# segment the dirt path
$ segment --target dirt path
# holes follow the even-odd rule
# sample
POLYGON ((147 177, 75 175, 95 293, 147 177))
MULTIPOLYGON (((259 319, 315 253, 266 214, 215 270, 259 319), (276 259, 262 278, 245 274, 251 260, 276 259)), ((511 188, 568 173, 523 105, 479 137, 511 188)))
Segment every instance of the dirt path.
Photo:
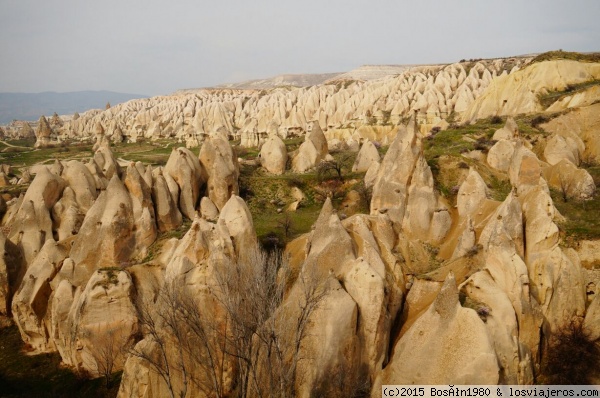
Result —
POLYGON ((1 143, 9 147, 18 148, 29 149, 33 150, 34 149, 30 147, 20 146, 13 145, 3 140, 0 140, 0 144, 1 143))

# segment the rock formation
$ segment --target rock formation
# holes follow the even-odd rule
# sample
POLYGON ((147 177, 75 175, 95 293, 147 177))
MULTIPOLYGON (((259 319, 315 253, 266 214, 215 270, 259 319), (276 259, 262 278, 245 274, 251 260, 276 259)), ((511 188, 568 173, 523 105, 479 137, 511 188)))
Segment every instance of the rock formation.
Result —
POLYGON ((285 171, 288 158, 286 147, 282 140, 277 136, 271 136, 263 145, 260 152, 260 160, 262 167, 272 174, 280 175, 285 171))
POLYGON ((366 172, 372 164, 372 163, 380 161, 380 156, 378 151, 374 144, 368 139, 363 145, 357 156, 352 169, 353 172, 366 172))
POLYGON ((209 137, 203 144, 200 150, 199 159, 204 174, 203 175, 207 185, 207 195, 218 209, 222 209, 232 195, 237 195, 239 192, 238 180, 239 174, 239 165, 230 144, 224 139, 220 137, 209 137))
POLYGON ((35 148, 43 148, 47 147, 51 145, 51 141, 52 129, 46 118, 43 116, 41 116, 38 122, 38 126, 37 130, 35 134, 36 138, 35 148))
POLYGON ((182 214, 189 219, 194 219, 196 206, 199 199, 200 189, 205 181, 203 177, 203 171, 197 157, 192 152, 185 148, 178 148, 173 150, 166 164, 163 172, 172 197, 177 202, 182 214))
MULTIPOLYGON (((597 195, 590 162, 598 155, 595 91, 587 88, 579 93, 566 93, 553 107, 567 112, 531 129, 509 117, 504 127, 495 132, 489 144, 492 128, 459 136, 461 153, 453 146, 442 156, 431 157, 437 130, 451 111, 465 122, 489 116, 542 112, 540 96, 598 77, 597 63, 550 61, 507 70, 507 62, 486 61, 408 68, 397 75, 374 80, 334 82, 308 88, 276 88, 257 93, 252 90, 201 90, 127 102, 104 110, 89 111, 53 128, 74 140, 98 133, 92 159, 58 160, 18 170, 0 169, 7 177, 36 175, 23 195, 13 195, 11 186, 0 200, 0 253, 0 324, 10 315, 33 353, 58 352, 66 365, 95 377, 102 375, 102 357, 108 346, 115 350, 114 370, 123 370, 120 397, 180 396, 273 396, 274 389, 298 396, 352 395, 362 386, 370 386, 372 396, 379 396, 382 384, 531 384, 539 382, 550 338, 576 318, 593 337, 600 336, 596 241, 562 242, 559 224, 571 214, 560 215, 551 199, 557 195, 578 205, 597 195), (299 137, 301 145, 290 154, 293 172, 308 172, 330 157, 329 150, 354 151, 363 142, 352 171, 364 173, 364 186, 373 188, 369 214, 360 214, 363 196, 354 177, 343 180, 344 197, 327 198, 312 228, 288 243, 284 255, 262 253, 252 217, 257 211, 296 210, 292 217, 305 217, 317 201, 312 186, 297 188, 313 177, 302 176, 302 183, 270 175, 269 180, 279 179, 272 207, 239 190, 240 167, 253 171, 259 162, 239 164, 229 140, 238 139, 245 145, 262 145, 259 164, 271 174, 284 174, 288 155, 283 139, 299 137), (187 145, 201 146, 198 157, 187 148, 174 148, 163 168, 115 158, 108 141, 157 140, 169 137, 187 145), (378 145, 390 145, 382 160, 378 145), (408 126, 399 123, 410 115, 408 126)), ((38 142, 48 142, 54 133, 39 123, 38 142)), ((12 138, 16 130, 7 126, 6 135, 12 138)))
POLYGON ((305 142, 299 147, 298 152, 292 161, 292 170, 300 173, 305 172, 315 167, 325 158, 328 153, 328 148, 327 141, 318 122, 313 122, 310 131, 307 133, 305 142))

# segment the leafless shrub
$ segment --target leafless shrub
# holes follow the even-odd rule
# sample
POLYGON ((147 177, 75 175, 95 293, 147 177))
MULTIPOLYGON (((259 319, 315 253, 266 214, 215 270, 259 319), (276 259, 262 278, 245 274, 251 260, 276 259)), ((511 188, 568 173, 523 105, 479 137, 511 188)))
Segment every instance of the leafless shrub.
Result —
POLYGON ((582 319, 574 319, 559 329, 555 334, 550 336, 548 343, 548 347, 542 362, 542 374, 541 381, 545 384, 553 384, 557 385, 566 384, 575 384, 582 385, 593 384, 597 378, 599 373, 598 368, 600 361, 600 348, 597 341, 593 341, 584 327, 582 319))
POLYGON ((127 351, 131 345, 130 336, 124 330, 117 328, 113 328, 106 331, 97 331, 93 333, 89 333, 89 337, 93 339, 93 345, 91 351, 91 358, 88 359, 88 367, 93 370, 96 375, 104 377, 106 386, 109 389, 112 376, 115 370, 123 365, 127 351))
POLYGON ((163 380, 171 397, 185 397, 198 390, 209 396, 224 396, 232 393, 236 396, 283 397, 294 397, 301 343, 306 338, 310 316, 324 296, 317 283, 301 275, 296 282, 302 291, 301 299, 287 307, 283 305, 286 290, 290 283, 290 272, 286 260, 279 251, 270 253, 257 249, 250 250, 236 261, 224 261, 213 264, 214 285, 209 286, 200 304, 197 292, 189 291, 180 284, 166 282, 159 292, 155 302, 139 304, 139 318, 145 333, 145 340, 130 350, 131 354, 145 361, 163 380), (224 379, 230 379, 226 386, 224 379))

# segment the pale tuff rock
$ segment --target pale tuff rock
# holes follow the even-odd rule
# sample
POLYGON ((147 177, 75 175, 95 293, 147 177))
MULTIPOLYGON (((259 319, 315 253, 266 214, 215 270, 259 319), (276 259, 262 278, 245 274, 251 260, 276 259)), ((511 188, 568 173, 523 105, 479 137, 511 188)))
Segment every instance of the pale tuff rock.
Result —
POLYGON ((16 292, 12 302, 12 309, 13 317, 20 330, 23 341, 30 345, 36 353, 54 351, 54 343, 50 334, 50 329, 48 313, 49 299, 52 290, 49 283, 59 271, 68 253, 68 245, 56 243, 53 239, 48 239, 33 262, 29 266, 19 288, 16 292))
POLYGON ((63 171, 61 175, 74 194, 76 203, 83 214, 85 214, 91 207, 97 197, 97 193, 96 182, 93 175, 87 167, 82 163, 78 161, 70 161, 65 163, 63 171))
POLYGON ((328 139, 328 147, 329 151, 333 152, 337 152, 347 150, 348 148, 347 144, 344 142, 336 138, 332 139, 328 139))
POLYGON ((84 286, 94 271, 103 267, 116 267, 129 260, 131 255, 139 251, 136 245, 134 229, 135 223, 133 213, 132 199, 124 184, 115 175, 111 180, 106 190, 98 198, 87 214, 79 233, 76 237, 71 250, 70 255, 76 265, 75 271, 70 281, 75 286, 84 286))
POLYGON ((295 201, 291 203, 290 203, 286 209, 287 212, 296 212, 299 207, 300 203, 299 201, 295 201))
POLYGON ((292 159, 292 171, 303 173, 317 166, 325 158, 328 153, 328 143, 318 122, 313 122, 311 130, 307 134, 304 143, 299 147, 297 155, 292 159))
POLYGON ((514 140, 518 138, 519 134, 518 125, 512 117, 508 117, 506 122, 503 128, 497 130, 493 135, 492 139, 497 141, 502 140, 514 140))
POLYGON ((504 376, 511 378, 517 377, 519 383, 530 383, 533 379, 532 362, 537 360, 540 347, 540 329, 543 321, 543 317, 536 300, 530 297, 530 279, 527 266, 524 261, 524 235, 523 216, 520 204, 513 191, 489 218, 488 222, 481 234, 479 242, 484 252, 485 269, 493 279, 498 288, 504 292, 510 301, 517 317, 518 325, 519 357, 513 360, 518 361, 518 372, 513 372, 504 376))
POLYGON ((30 170, 26 170, 22 171, 21 177, 18 183, 19 184, 29 184, 32 180, 33 179, 29 171, 30 170))
MULTIPOLYGON (((516 384, 524 382, 519 378, 520 368, 518 335, 519 331, 516 315, 511 302, 505 292, 499 288, 488 272, 480 271, 471 276, 468 280, 461 285, 461 292, 464 292, 484 322, 492 341, 497 359, 500 366, 500 375, 499 382, 505 384, 516 384)), ((531 363, 529 363, 530 371, 531 373, 531 363)))
POLYGON ((120 167, 112 152, 109 147, 102 146, 95 152, 94 157, 94 161, 102 171, 103 175, 110 181, 114 175, 121 176, 121 172, 120 167))
MULTIPOLYGON (((162 379, 158 377, 145 360, 129 355, 123 367, 122 381, 119 387, 118 397, 127 398, 135 397, 139 398, 162 397, 169 396, 170 391, 162 379)), ((144 339, 136 344, 135 349, 141 352, 158 353, 157 343, 150 339, 144 339)))
POLYGON ((340 206, 340 211, 346 216, 350 216, 355 214, 359 211, 361 203, 361 198, 359 193, 355 190, 350 190, 346 195, 343 200, 340 206))
POLYGON ((424 314, 418 318, 415 322, 396 344, 390 361, 378 378, 372 391, 380 393, 382 384, 446 384, 450 383, 461 384, 497 384, 499 379, 499 369, 493 344, 485 325, 474 310, 461 307, 458 298, 459 297, 454 276, 450 273, 435 300, 424 314))
MULTIPOLYGON (((219 338, 216 328, 224 330, 226 326, 222 304, 216 296, 220 289, 219 284, 218 267, 236 266, 231 261, 235 256, 233 245, 226 227, 222 225, 209 223, 202 219, 196 218, 186 235, 182 238, 166 268, 163 289, 175 289, 182 294, 187 294, 199 308, 211 310, 203 313, 203 320, 211 327, 208 338, 219 338)), ((155 372, 149 363, 133 355, 128 357, 124 367, 123 380, 120 387, 120 396, 130 396, 135 393, 141 396, 162 396, 168 393, 168 389, 161 377, 155 372)), ((159 323, 156 330, 163 344, 169 361, 179 361, 183 358, 178 357, 181 342, 162 321, 157 319, 159 323)), ((158 346, 152 333, 147 333, 141 341, 136 345, 135 350, 151 356, 160 355, 162 351, 158 346)), ((168 311, 168 296, 161 295, 155 301, 153 293, 145 303, 148 311, 168 311)), ((226 391, 231 387, 230 375, 234 368, 230 359, 223 358, 218 371, 223 370, 222 388, 226 391)), ((170 379, 176 392, 183 386, 180 367, 174 366, 170 379)), ((210 377, 204 369, 196 369, 194 379, 201 381, 210 377)), ((190 384, 188 392, 194 396, 201 395, 200 386, 190 384)), ((217 350, 216 355, 221 356, 221 351, 217 350)))
POLYGON ((386 358, 391 320, 395 314, 390 314, 387 307, 388 301, 385 276, 385 268, 383 277, 363 258, 361 257, 349 264, 349 269, 343 279, 345 290, 357 304, 360 312, 360 319, 358 335, 361 343, 362 351, 362 362, 368 366, 371 374, 375 369, 381 369, 382 365, 386 358))
POLYGON ((288 158, 286 147, 283 141, 277 136, 271 136, 263 145, 260 152, 260 162, 263 168, 264 168, 270 173, 278 175, 284 174, 288 158))
POLYGON ((5 187, 11 184, 8 178, 5 173, 1 172, 0 173, 0 187, 5 187))
MULTIPOLYGON (((317 120, 323 129, 344 131, 343 135, 327 137, 345 142, 356 132, 363 139, 377 140, 384 144, 391 126, 418 110, 421 133, 427 133, 452 112, 468 108, 492 81, 492 77, 500 74, 507 66, 503 60, 479 61, 467 75, 464 64, 409 67, 395 76, 340 85, 333 81, 317 86, 285 89, 277 88, 265 91, 225 89, 215 90, 186 90, 167 96, 135 100, 114 106, 107 110, 88 111, 79 118, 66 123, 61 129, 62 134, 72 137, 83 137, 91 135, 96 121, 104 124, 108 136, 114 137, 117 127, 124 137, 134 143, 143 133, 148 138, 173 136, 195 145, 205 137, 220 129, 235 133, 230 135, 242 140, 242 146, 259 145, 270 135, 275 134, 285 137, 301 134, 308 129, 308 121, 317 120)), ((528 59, 519 58, 510 60, 521 65, 528 59)), ((354 143, 361 142, 354 137, 354 143)))
POLYGON ((510 164, 508 172, 512 186, 517 188, 519 194, 527 192, 529 189, 537 187, 540 183, 542 171, 540 163, 536 155, 524 146, 520 140, 516 146, 510 164))
POLYGON ((207 197, 203 197, 200 202, 200 213, 201 217, 209 221, 217 221, 219 215, 219 211, 212 201, 207 197))
POLYGON ((358 308, 356 303, 349 294, 345 291, 337 280, 329 277, 326 282, 326 292, 323 299, 310 316, 311 327, 307 332, 307 337, 303 343, 299 355, 307 360, 300 362, 296 380, 297 390, 297 396, 309 398, 320 385, 327 385, 335 368, 348 372, 356 362, 358 343, 358 339, 356 335, 356 328, 358 317, 358 308))
POLYGON ((25 122, 23 122, 21 128, 19 136, 26 139, 36 139, 36 134, 34 130, 32 128, 29 123, 25 122))
POLYGON ((352 168, 352 172, 366 172, 370 167, 373 162, 380 162, 380 156, 378 151, 376 147, 370 140, 366 140, 362 146, 357 156, 352 168))
POLYGON ((484 250, 489 250, 492 246, 503 247, 508 247, 512 249, 522 258, 524 258, 524 250, 523 214, 521 208, 521 204, 513 190, 496 210, 489 216, 489 220, 481 232, 479 238, 479 242, 484 250))
POLYGON ((52 173, 45 167, 41 167, 26 193, 12 223, 11 233, 8 238, 22 250, 26 264, 30 264, 44 244, 45 241, 53 238, 53 226, 50 211, 60 197, 65 186, 65 180, 52 173))
MULTIPOLYGON (((15 221, 17 219, 17 215, 19 215, 19 209, 21 208, 25 194, 21 193, 18 198, 14 198, 6 202, 6 210, 4 216, 2 220, 4 225, 12 225, 15 221)), ((7 239, 10 235, 10 232, 13 230, 11 226, 11 231, 7 232, 7 239)))
POLYGON ((117 124, 114 129, 111 135, 110 136, 111 141, 116 144, 122 143, 124 140, 124 136, 122 131, 120 127, 117 124))
POLYGON ((0 322, 3 316, 4 317, 8 316, 10 305, 11 287, 9 281, 9 272, 4 254, 6 245, 6 238, 0 230, 0 253, 3 253, 0 256, 0 322))
POLYGON ((239 173, 239 165, 231 147, 228 141, 220 137, 209 137, 203 144, 200 150, 199 161, 202 167, 203 177, 206 181, 207 187, 207 195, 218 209, 222 209, 225 205, 231 196, 239 194, 239 187, 238 183, 239 173))
POLYGON ((71 333, 67 337, 71 355, 63 358, 65 362, 96 377, 101 376, 107 350, 113 350, 115 371, 122 369, 124 357, 121 353, 130 346, 138 330, 137 312, 134 306, 134 285, 128 272, 118 269, 104 268, 97 271, 92 275, 83 291, 74 303, 69 315, 68 322, 71 326, 71 333))
POLYGON ((406 204, 408 197, 408 185, 415 166, 420 157, 420 148, 417 142, 417 137, 413 128, 408 129, 401 125, 394 141, 389 148, 379 168, 378 173, 373 188, 373 193, 371 203, 371 214, 386 213, 392 222, 399 227, 402 222, 406 208, 406 204))
POLYGON ((105 190, 108 184, 108 180, 100 167, 92 157, 85 165, 86 167, 93 177, 95 183, 95 187, 97 191, 105 190))
POLYGON ((94 152, 103 147, 108 148, 110 147, 110 142, 108 138, 106 137, 104 128, 100 122, 97 122, 94 127, 95 142, 92 148, 94 152))
POLYGON ((343 275, 344 269, 344 265, 348 262, 354 260, 355 256, 352 241, 349 235, 334 212, 330 198, 327 198, 316 222, 310 246, 310 250, 304 264, 303 268, 309 275, 320 276, 325 276, 331 273, 337 276, 343 275))
POLYGON ((53 164, 47 167, 49 171, 57 176, 61 176, 64 166, 60 160, 56 159, 55 159, 53 164))
POLYGON ((471 250, 475 249, 476 241, 476 235, 471 217, 467 216, 465 227, 459 238, 450 260, 458 258, 468 254, 471 250))
MULTIPOLYGON (((166 283, 181 282, 189 279, 189 284, 202 285, 209 285, 218 283, 214 279, 214 267, 218 265, 217 262, 235 258, 235 250, 227 228, 223 225, 210 223, 200 218, 196 218, 188 231, 180 241, 176 248, 170 262, 166 265, 165 278, 166 283)), ((202 295, 208 295, 208 292, 202 292, 202 295)))
POLYGON ((174 199, 178 198, 178 205, 182 214, 189 219, 194 219, 196 206, 198 201, 201 187, 204 181, 202 176, 203 172, 199 160, 192 152, 185 148, 178 148, 173 150, 164 168, 163 172, 171 194, 174 199), (177 184, 175 186, 169 185, 169 181, 167 175, 177 184))
POLYGON ((570 161, 564 159, 552 166, 544 168, 543 175, 549 186, 559 191, 562 195, 564 200, 568 199, 583 200, 587 200, 592 198, 596 191, 596 185, 592 177, 587 170, 578 168, 570 161))
POLYGON ((305 200, 305 196, 303 192, 299 188, 294 186, 294 187, 291 188, 290 193, 291 197, 296 201, 300 202, 304 200, 305 200))
POLYGON ((541 125, 544 130, 553 133, 570 136, 575 135, 581 139, 585 144, 585 148, 581 149, 583 151, 581 158, 590 161, 600 161, 600 141, 597 137, 597 133, 600 128, 600 103, 599 103, 573 110, 570 112, 553 119, 549 122, 541 125))
POLYGON ((465 217, 470 215, 477 211, 481 204, 487 197, 487 186, 477 171, 471 167, 467 177, 460 186, 457 197, 457 204, 458 212, 461 217, 465 217))
POLYGON ((587 240, 583 240, 579 242, 579 246, 577 250, 582 266, 587 269, 600 268, 600 241, 598 240, 593 241, 587 240))
POLYGON ((596 85, 583 90, 576 92, 572 95, 568 95, 558 100, 545 110, 547 112, 561 112, 568 109, 585 107, 596 103, 600 97, 600 86, 596 85))
POLYGON ((152 175, 153 182, 151 191, 152 193, 152 199, 155 209, 156 222, 159 232, 166 232, 178 228, 182 223, 182 216, 176 203, 170 193, 168 185, 164 176, 162 168, 158 167, 152 175))
POLYGON ((487 162, 489 166, 498 171, 507 172, 509 169, 512 157, 516 146, 515 142, 503 139, 501 139, 490 148, 488 152, 487 158, 487 162))
POLYGON ((439 243, 443 240, 450 229, 452 221, 447 209, 440 199, 435 191, 433 177, 431 170, 422 154, 417 161, 412 174, 406 205, 405 215, 402 225, 403 230, 410 238, 435 243, 439 243))
POLYGON ((394 344, 408 331, 419 317, 425 313, 437 296, 441 288, 442 284, 441 282, 425 280, 426 279, 410 278, 407 287, 411 287, 408 291, 401 316, 402 323, 402 327, 398 336, 394 344))
POLYGON ((536 63, 516 72, 493 79, 480 96, 471 103, 462 116, 462 121, 471 121, 497 115, 508 115, 527 114, 544 111, 538 100, 538 95, 552 91, 558 91, 565 90, 569 84, 576 84, 600 78, 600 66, 596 63, 586 63, 568 60, 556 60, 536 63))
POLYGON ((53 228, 58 240, 62 240, 74 235, 77 234, 82 224, 85 214, 80 209, 76 201, 76 197, 74 192, 68 185, 64 190, 61 198, 53 207, 51 213, 53 224, 53 228))
POLYGON ((234 245, 237 256, 242 258, 245 253, 250 252, 256 248, 257 244, 256 234, 250 213, 243 199, 233 194, 221 210, 218 222, 219 224, 223 223, 227 228, 230 237, 234 245))
POLYGON ((36 142, 34 146, 36 148, 45 148, 51 146, 51 136, 53 132, 47 120, 44 116, 41 116, 39 120, 37 130, 35 134, 36 138, 36 142))
POLYGON ((368 188, 372 188, 374 185, 376 181, 379 170, 380 164, 380 162, 372 162, 365 174, 364 181, 365 187, 368 188))
POLYGON ((135 226, 134 233, 134 238, 136 245, 136 250, 130 255, 142 258, 147 254, 147 249, 155 240, 157 236, 156 220, 154 206, 152 200, 152 196, 151 189, 141 175, 135 165, 132 163, 127 167, 125 177, 123 182, 130 194, 133 213, 133 221, 135 226))
POLYGON ((566 134, 561 135, 559 134, 553 134, 547 142, 544 151, 544 157, 549 165, 554 165, 564 160, 570 161, 573 165, 578 166, 580 162, 580 158, 585 147, 582 140, 576 136, 570 136, 566 134))
POLYGON ((553 220, 556 212, 549 194, 539 186, 518 199, 522 202, 523 215, 526 220, 525 231, 526 246, 525 257, 529 273, 531 285, 531 294, 539 302, 547 322, 544 326, 549 330, 555 330, 570 321, 571 317, 583 315, 585 310, 585 286, 579 260, 574 263, 572 259, 578 260, 577 256, 567 256, 559 246, 558 228, 553 220))

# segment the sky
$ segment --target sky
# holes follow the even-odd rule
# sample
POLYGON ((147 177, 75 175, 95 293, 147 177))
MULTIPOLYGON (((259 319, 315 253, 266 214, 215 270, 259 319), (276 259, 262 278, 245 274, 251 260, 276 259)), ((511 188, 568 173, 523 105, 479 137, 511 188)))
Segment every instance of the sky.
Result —
POLYGON ((111 0, 93 1, 71 0, 0 0, 0 92, 25 92, 103 90, 149 95, 170 94, 178 89, 203 87, 286 74, 346 72, 365 64, 409 64, 452 63, 462 59, 502 57, 561 49, 569 51, 600 51, 600 0, 301 0, 213 0, 111 0))

